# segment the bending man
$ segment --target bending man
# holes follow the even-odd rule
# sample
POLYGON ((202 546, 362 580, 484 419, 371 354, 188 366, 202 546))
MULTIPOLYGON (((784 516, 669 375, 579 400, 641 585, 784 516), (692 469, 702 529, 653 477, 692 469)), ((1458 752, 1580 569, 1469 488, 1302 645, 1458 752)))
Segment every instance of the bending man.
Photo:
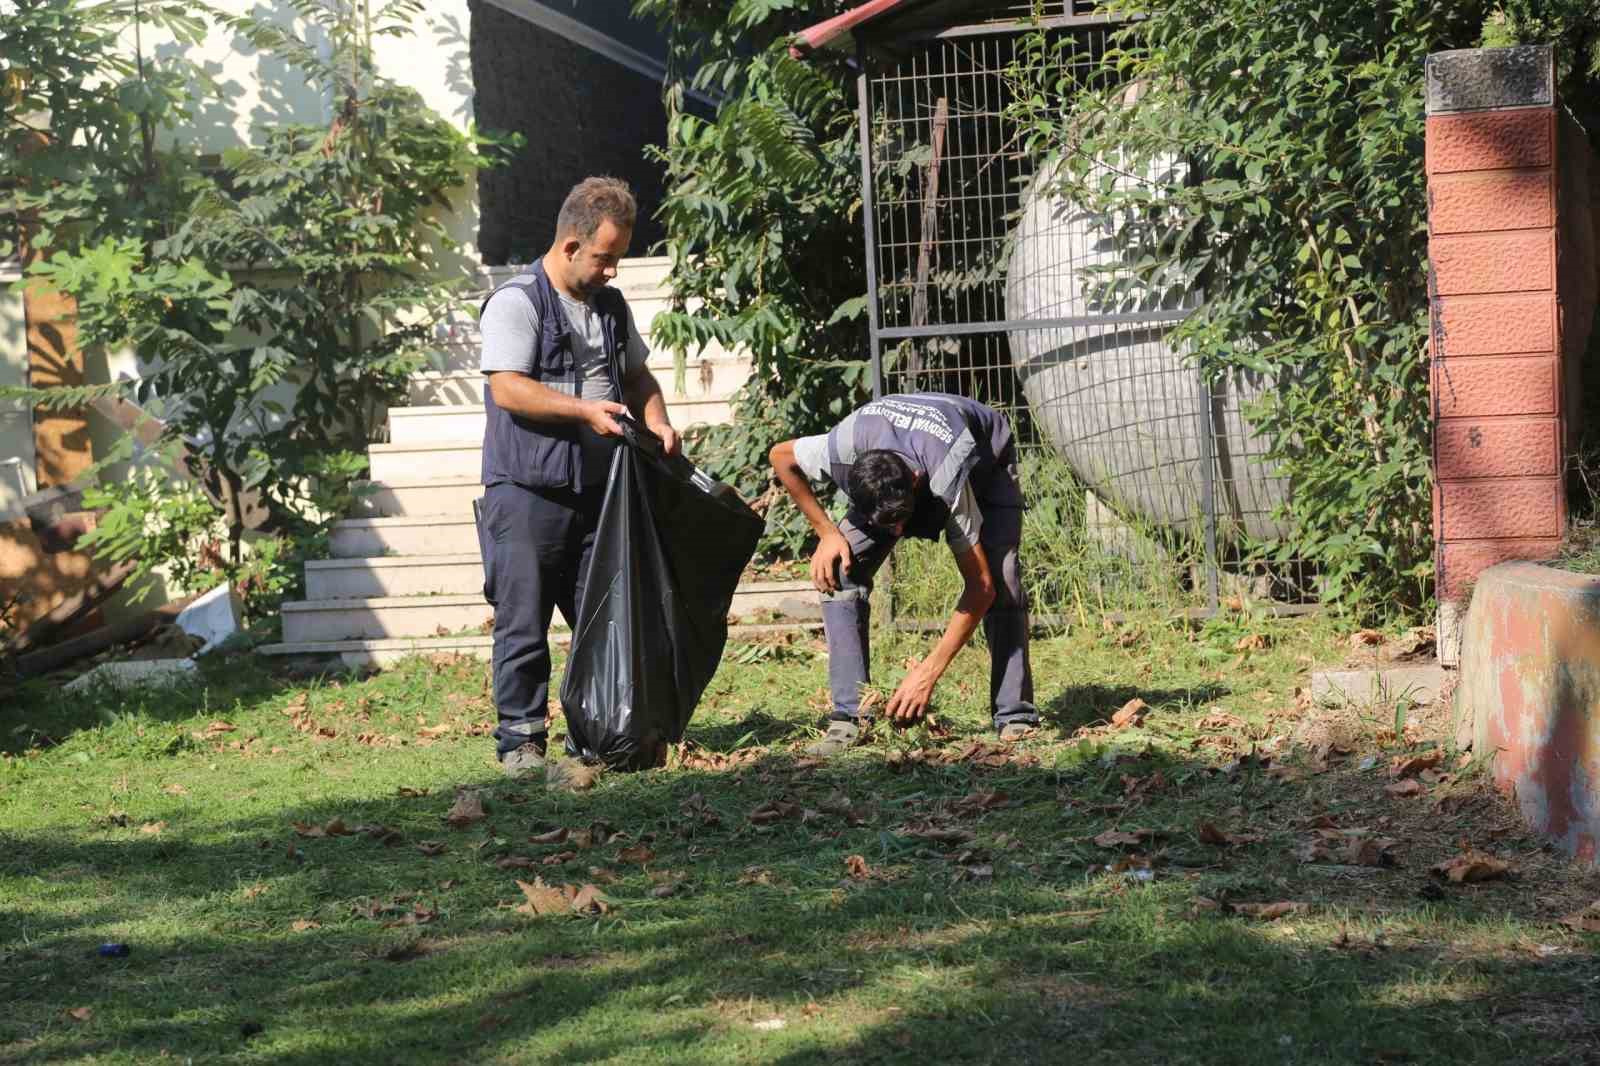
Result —
POLYGON ((1004 416, 978 401, 948 394, 920 393, 881 397, 850 414, 829 433, 780 443, 769 454, 775 473, 821 539, 811 561, 811 578, 822 595, 833 711, 826 736, 807 752, 829 756, 856 744, 861 734, 860 688, 870 678, 869 601, 873 577, 901 536, 948 540, 965 587, 947 627, 931 653, 909 672, 887 703, 884 713, 903 722, 924 716, 937 682, 982 621, 991 652, 991 710, 1001 740, 1019 740, 1038 725, 1028 653, 1028 617, 1018 564, 1022 509, 1011 430, 1004 416), (837 527, 813 492, 807 479, 830 480, 847 491, 851 507, 837 527))

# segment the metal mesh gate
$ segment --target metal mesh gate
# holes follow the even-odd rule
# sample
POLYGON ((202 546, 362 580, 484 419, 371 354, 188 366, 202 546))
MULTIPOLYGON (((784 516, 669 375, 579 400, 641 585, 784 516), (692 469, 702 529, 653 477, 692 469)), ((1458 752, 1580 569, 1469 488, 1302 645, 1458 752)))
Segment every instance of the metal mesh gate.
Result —
MULTIPOLYGON (((1272 515, 1288 487, 1269 467, 1241 409, 1271 383, 1240 376, 1206 380, 1190 356, 1168 343, 1168 332, 1200 298, 1193 281, 1176 273, 1157 287, 1125 285, 1119 257, 1131 255, 1130 220, 1100 216, 1067 200, 1048 165, 1041 172, 1009 114, 1025 43, 1041 24, 1060 47, 1047 50, 1059 85, 1107 85, 1112 69, 1104 60, 1113 26, 1072 0, 1058 0, 1042 14, 997 4, 987 21, 902 33, 864 53, 859 95, 874 387, 881 393, 935 390, 975 396, 1008 413, 1017 436, 1029 511, 1023 552, 1035 612, 1076 616, 1148 608, 1214 610, 1223 598, 1302 600, 1307 596, 1307 568, 1276 549, 1283 531, 1272 515)), ((896 575, 896 612, 943 614, 948 590, 929 589, 921 601, 916 576, 940 568, 917 566, 915 550, 896 575)), ((1174 157, 1135 175, 1106 166, 1107 181, 1154 183, 1187 181, 1188 161, 1174 157)))

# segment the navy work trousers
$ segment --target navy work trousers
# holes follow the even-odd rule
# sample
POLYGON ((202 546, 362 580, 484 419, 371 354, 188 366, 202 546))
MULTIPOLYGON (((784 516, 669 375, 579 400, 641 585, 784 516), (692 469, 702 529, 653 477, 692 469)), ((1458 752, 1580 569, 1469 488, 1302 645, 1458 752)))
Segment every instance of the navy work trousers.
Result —
MULTIPOLYGON (((980 505, 983 519, 979 537, 994 578, 997 597, 982 622, 991 657, 990 705, 996 729, 1012 723, 1039 724, 1028 652, 1029 626, 1026 597, 1020 579, 1019 554, 1022 508, 980 505)), ((874 576, 899 538, 879 531, 859 529, 847 519, 839 526, 850 547, 852 563, 840 579, 838 592, 823 595, 822 611, 829 656, 829 679, 834 719, 855 720, 860 714, 860 689, 870 678, 870 596, 874 576)))
POLYGON ((500 757, 530 741, 542 741, 546 734, 551 661, 547 636, 553 609, 558 608, 571 627, 578 616, 578 600, 589 563, 604 494, 603 484, 583 493, 554 489, 535 491, 506 482, 488 486, 479 504, 478 531, 485 574, 484 597, 494 609, 492 677, 499 724, 495 734, 500 757))

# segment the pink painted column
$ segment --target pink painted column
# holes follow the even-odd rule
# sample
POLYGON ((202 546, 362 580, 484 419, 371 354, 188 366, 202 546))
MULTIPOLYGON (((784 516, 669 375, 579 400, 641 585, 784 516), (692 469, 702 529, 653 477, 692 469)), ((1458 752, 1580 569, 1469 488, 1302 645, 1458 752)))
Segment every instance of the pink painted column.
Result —
POLYGON ((1557 128, 1550 48, 1521 47, 1441 53, 1429 58, 1426 132, 1431 274, 1431 379, 1434 421, 1434 524, 1442 651, 1450 662, 1455 613, 1478 573, 1499 561, 1546 558, 1558 549, 1566 523, 1564 389, 1559 322, 1557 128))

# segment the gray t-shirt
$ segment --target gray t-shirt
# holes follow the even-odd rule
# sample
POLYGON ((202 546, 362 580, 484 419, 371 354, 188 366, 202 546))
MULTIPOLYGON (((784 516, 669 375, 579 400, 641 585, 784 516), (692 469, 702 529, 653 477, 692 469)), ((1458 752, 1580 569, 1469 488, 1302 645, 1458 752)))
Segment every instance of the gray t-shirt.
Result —
MULTIPOLYGON (((982 526, 982 516, 970 484, 964 484, 946 525, 945 532, 946 540, 953 553, 960 555, 970 550, 978 541, 982 526)), ((795 462, 807 476, 814 480, 832 480, 828 449, 828 435, 822 434, 797 439, 794 444, 795 462)))
MULTIPOLYGON (((483 373, 506 371, 530 374, 533 368, 533 355, 541 324, 538 310, 522 292, 502 289, 490 298, 479 321, 482 340, 480 368, 483 373)), ((580 302, 558 293, 571 329, 579 395, 586 400, 608 399, 610 394, 601 317, 589 302, 580 302)), ((585 483, 591 485, 605 480, 614 443, 583 426, 580 431, 585 483)), ((625 309, 626 342, 621 371, 624 381, 644 367, 650 354, 633 320, 631 309, 625 309)))

